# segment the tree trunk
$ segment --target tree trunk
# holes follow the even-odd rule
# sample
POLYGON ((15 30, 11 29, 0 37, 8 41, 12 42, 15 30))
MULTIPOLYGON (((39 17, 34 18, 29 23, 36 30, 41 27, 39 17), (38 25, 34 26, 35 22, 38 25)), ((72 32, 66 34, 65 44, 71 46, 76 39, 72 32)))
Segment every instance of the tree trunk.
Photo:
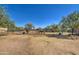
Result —
POLYGON ((72 36, 74 33, 74 28, 72 28, 72 36))
POLYGON ((26 30, 27 34, 29 34, 29 30, 26 30))

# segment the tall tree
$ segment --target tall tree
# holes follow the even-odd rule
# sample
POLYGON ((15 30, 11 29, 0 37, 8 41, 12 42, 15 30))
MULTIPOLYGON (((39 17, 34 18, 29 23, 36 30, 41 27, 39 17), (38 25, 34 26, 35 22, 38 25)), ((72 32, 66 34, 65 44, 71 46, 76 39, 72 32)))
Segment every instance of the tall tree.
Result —
POLYGON ((72 31, 72 35, 74 31, 75 28, 76 30, 79 26, 79 12, 77 11, 76 11, 72 13, 67 16, 63 17, 61 22, 60 23, 60 24, 63 30, 63 28, 66 28, 66 30, 69 29, 73 30, 72 31))
POLYGON ((27 23, 29 24, 25 24, 25 29, 27 33, 28 34, 29 34, 29 30, 31 30, 35 28, 32 23, 27 23))
POLYGON ((27 23, 29 24, 25 24, 25 29, 32 30, 34 27, 32 23, 27 23))
POLYGON ((16 27, 14 22, 10 20, 10 19, 5 8, 1 6, 0 7, 0 27, 8 28, 8 30, 11 30, 12 28, 12 30, 16 27))

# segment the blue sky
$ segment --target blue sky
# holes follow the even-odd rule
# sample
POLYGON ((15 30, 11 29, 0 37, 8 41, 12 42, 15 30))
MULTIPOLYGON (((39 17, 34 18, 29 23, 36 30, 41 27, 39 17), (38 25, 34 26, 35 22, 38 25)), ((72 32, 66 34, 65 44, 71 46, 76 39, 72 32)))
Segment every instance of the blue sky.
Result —
POLYGON ((79 5, 75 4, 9 4, 4 6, 8 7, 7 8, 10 18, 14 21, 15 21, 16 25, 19 26, 23 26, 27 23, 31 23, 30 22, 36 27, 46 27, 48 25, 53 24, 57 24, 61 21, 62 17, 67 15, 72 12, 76 10, 79 10, 79 5))

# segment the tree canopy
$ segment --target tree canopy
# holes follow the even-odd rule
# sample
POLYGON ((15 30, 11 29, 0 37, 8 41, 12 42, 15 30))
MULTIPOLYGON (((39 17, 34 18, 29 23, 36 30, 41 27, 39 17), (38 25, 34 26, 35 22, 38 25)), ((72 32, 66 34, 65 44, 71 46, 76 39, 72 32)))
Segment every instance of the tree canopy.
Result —
POLYGON ((14 22, 11 20, 10 19, 8 14, 5 8, 0 6, 0 27, 8 28, 8 30, 12 30, 16 27, 14 22))
POLYGON ((67 29, 65 30, 71 29, 73 33, 74 29, 79 29, 79 11, 74 11, 74 12, 69 14, 69 15, 63 17, 60 23, 61 30, 62 29, 67 29))
POLYGON ((32 23, 29 23, 25 24, 25 29, 31 30, 35 28, 32 23))

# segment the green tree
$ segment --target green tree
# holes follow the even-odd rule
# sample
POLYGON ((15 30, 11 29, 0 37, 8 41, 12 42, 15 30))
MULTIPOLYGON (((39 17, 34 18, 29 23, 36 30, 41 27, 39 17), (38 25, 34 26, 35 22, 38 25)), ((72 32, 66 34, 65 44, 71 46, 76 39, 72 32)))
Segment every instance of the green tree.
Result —
POLYGON ((56 32, 60 31, 59 30, 59 28, 57 24, 53 24, 52 26, 52 30, 56 32))
POLYGON ((63 17, 60 23, 61 29, 64 29, 65 27, 66 30, 71 29, 72 31, 72 35, 74 31, 75 28, 76 30, 79 26, 79 12, 77 11, 76 11, 72 13, 67 16, 63 17))
POLYGON ((28 35, 29 33, 29 31, 35 28, 32 23, 27 23, 29 24, 25 24, 25 29, 27 33, 28 35))
POLYGON ((25 29, 31 30, 35 28, 34 27, 32 23, 27 23, 29 24, 25 24, 25 29))
POLYGON ((54 25, 50 25, 46 27, 45 26, 45 30, 49 31, 53 31, 58 32, 59 30, 59 28, 57 24, 52 24, 54 25))
POLYGON ((10 20, 10 19, 5 8, 0 6, 0 27, 8 28, 8 30, 14 30, 15 26, 16 27, 14 22, 10 20))

